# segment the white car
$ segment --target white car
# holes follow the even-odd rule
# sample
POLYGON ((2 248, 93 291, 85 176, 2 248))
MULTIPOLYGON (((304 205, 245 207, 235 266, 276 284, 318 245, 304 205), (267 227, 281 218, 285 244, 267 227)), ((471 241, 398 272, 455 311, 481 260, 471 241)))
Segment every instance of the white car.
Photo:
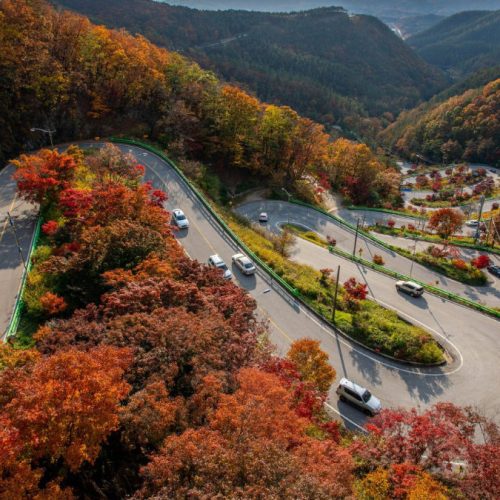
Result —
POLYGON ((397 290, 408 294, 414 297, 420 297, 424 292, 424 288, 420 285, 414 282, 410 281, 397 281, 395 286, 397 290))
POLYGON ((185 229, 189 227, 189 222, 187 218, 182 210, 178 208, 177 208, 172 211, 172 212, 175 223, 179 228, 180 229, 185 229))
POLYGON ((380 400, 374 396, 366 389, 345 378, 342 378, 336 391, 337 394, 342 401, 350 403, 373 416, 377 414, 381 411, 382 407, 380 400))
POLYGON ((258 217, 259 222, 268 222, 268 214, 265 212, 261 212, 259 215, 259 219, 258 217))
POLYGON ((209 265, 216 268, 221 270, 225 279, 230 279, 232 276, 232 272, 228 268, 224 261, 222 259, 218 254, 213 254, 215 255, 211 255, 208 259, 208 265, 209 265))
POLYGON ((464 223, 468 226, 471 227, 477 227, 479 225, 479 221, 474 219, 470 220, 468 220, 464 223))
POLYGON ((252 261, 245 255, 241 253, 238 253, 232 256, 232 261, 240 270, 243 274, 248 276, 255 274, 256 268, 252 261))

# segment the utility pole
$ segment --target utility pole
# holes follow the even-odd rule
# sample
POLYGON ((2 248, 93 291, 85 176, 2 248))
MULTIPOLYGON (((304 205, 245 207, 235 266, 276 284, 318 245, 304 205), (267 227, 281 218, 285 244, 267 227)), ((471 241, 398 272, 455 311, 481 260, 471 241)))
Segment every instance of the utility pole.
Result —
POLYGON ((353 252, 352 254, 354 258, 355 256, 357 243, 359 228, 360 223, 360 219, 358 217, 357 222, 355 236, 354 246, 353 248, 353 252))
POLYGON ((21 260, 23 264, 23 266, 26 270, 26 264, 22 251, 18 237, 14 222, 9 212, 7 212, 9 223, 12 228, 15 237, 16 243, 21 260))
MULTIPOLYGON (((288 202, 290 203, 290 200, 292 195, 283 187, 280 189, 285 192, 288 198, 288 202)), ((290 222, 289 217, 290 215, 289 208, 287 211, 287 223, 289 226, 290 222)))
POLYGON ((410 275, 409 273, 410 278, 412 277, 412 273, 414 264, 414 258, 416 253, 417 243, 417 238, 415 238, 414 242, 413 257, 411 260, 411 262, 410 275))
POLYGON ((340 269, 340 265, 338 265, 336 281, 334 296, 333 306, 332 313, 332 323, 335 324, 335 319, 337 303, 337 297, 339 285, 340 269))
POLYGON ((480 205, 478 218, 478 222, 477 226, 474 240, 474 244, 476 244, 479 237, 480 230, 481 220, 482 213, 485 200, 485 196, 483 194, 480 199, 480 205))

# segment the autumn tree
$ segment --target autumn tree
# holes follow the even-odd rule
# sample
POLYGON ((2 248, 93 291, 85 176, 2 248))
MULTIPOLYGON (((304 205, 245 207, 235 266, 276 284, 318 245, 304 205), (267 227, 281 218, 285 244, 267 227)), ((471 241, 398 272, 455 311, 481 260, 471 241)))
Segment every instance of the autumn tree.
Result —
POLYGON ((85 462, 94 462, 105 439, 118 426, 118 405, 128 392, 129 387, 121 378, 130 360, 129 350, 110 347, 101 347, 86 353, 73 350, 63 351, 48 358, 39 359, 33 366, 26 369, 8 369, 1 372, 0 400, 2 404, 1 417, 9 419, 12 428, 21 436, 23 454, 36 463, 45 460, 50 464, 60 460, 72 471, 76 471, 85 462))
POLYGON ((328 362, 328 356, 320 347, 320 342, 312 339, 302 339, 293 342, 287 354, 287 358, 293 362, 301 375, 303 380, 310 382, 321 392, 327 392, 334 380, 336 375, 335 371, 328 362))
POLYGON ((461 229, 464 221, 464 214, 459 210, 448 208, 442 208, 433 212, 428 223, 428 227, 437 232, 442 237, 446 239, 461 229))
POLYGON ((247 496, 257 494, 267 497, 307 497, 322 498, 341 497, 351 493, 352 473, 352 463, 349 456, 332 441, 319 442, 306 436, 304 432, 306 421, 297 416, 291 407, 291 397, 275 376, 252 369, 243 369, 238 376, 238 388, 234 394, 223 395, 207 427, 196 430, 189 430, 179 436, 168 437, 160 451, 143 470, 145 482, 139 493, 139 498, 160 494, 166 496, 188 496, 195 493, 210 496, 247 496))
POLYGON ((18 189, 22 196, 29 201, 47 205, 54 201, 59 192, 68 187, 71 180, 75 174, 77 163, 74 157, 66 153, 59 153, 55 150, 45 149, 34 155, 23 155, 12 163, 17 167, 13 177, 17 181, 18 189))

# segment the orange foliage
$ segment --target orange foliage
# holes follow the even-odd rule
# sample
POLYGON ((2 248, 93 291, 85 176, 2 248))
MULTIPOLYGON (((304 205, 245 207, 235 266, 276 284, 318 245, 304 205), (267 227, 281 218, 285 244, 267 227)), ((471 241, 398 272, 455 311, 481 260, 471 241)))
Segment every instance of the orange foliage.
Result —
POLYGON ((121 380, 125 368, 130 362, 130 353, 125 349, 118 349, 110 347, 101 347, 86 353, 73 350, 63 351, 48 358, 40 359, 31 370, 12 374, 7 370, 1 373, 0 397, 5 403, 1 412, 5 418, 10 419, 12 427, 18 431, 21 438, 23 452, 28 456, 38 459, 44 458, 52 462, 62 459, 71 470, 76 471, 84 461, 92 462, 96 459, 101 445, 118 423, 118 404, 128 392, 129 386, 121 380), (9 380, 8 389, 9 393, 5 394, 5 380, 9 380))
POLYGON ((295 365, 302 377, 302 380, 312 383, 314 387, 323 392, 328 391, 336 376, 336 372, 328 362, 328 355, 320 349, 320 342, 310 339, 302 339, 293 342, 287 354, 287 356, 295 365))

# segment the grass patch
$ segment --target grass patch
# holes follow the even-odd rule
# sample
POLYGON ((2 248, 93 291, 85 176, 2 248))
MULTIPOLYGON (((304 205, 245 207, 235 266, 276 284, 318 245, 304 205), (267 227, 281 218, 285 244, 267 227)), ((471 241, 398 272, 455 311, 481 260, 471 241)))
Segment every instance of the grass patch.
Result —
POLYGON ((289 230, 300 237, 309 241, 325 248, 327 248, 329 245, 326 239, 322 238, 321 236, 316 233, 305 228, 299 225, 291 224, 285 224, 283 227, 289 230))

